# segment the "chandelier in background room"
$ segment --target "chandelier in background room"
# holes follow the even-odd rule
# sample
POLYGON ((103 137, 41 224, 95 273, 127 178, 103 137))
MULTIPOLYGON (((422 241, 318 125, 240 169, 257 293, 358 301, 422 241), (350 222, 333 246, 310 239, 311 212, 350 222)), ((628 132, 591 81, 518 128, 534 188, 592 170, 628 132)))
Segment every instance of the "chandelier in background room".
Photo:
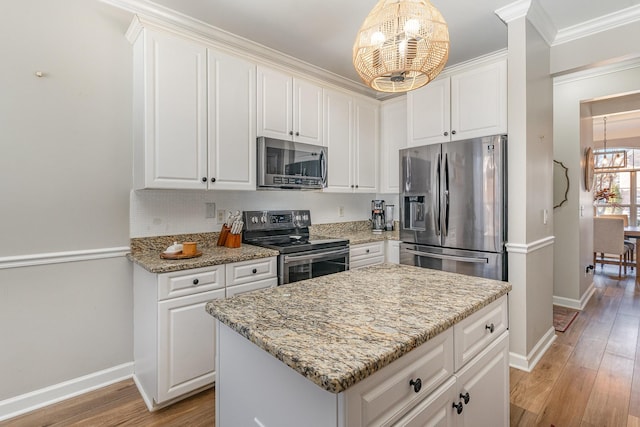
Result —
POLYGON ((365 83, 373 89, 382 92, 406 92, 424 86, 435 78, 443 69, 448 59, 449 49, 449 36, 447 24, 439 11, 427 0, 379 0, 364 21, 357 35, 353 48, 353 63, 356 70, 365 83))
POLYGON ((603 143, 603 150, 595 155, 595 169, 603 169, 626 168, 627 163, 626 150, 615 150, 607 151, 607 118, 606 115, 603 119, 603 132, 604 136, 603 143))

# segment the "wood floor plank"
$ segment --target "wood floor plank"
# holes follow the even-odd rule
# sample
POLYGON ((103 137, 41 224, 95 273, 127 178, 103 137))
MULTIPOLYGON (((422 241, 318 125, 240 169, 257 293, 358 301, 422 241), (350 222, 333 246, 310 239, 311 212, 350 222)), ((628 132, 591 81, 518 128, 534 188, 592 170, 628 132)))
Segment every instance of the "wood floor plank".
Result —
POLYGON ((640 317, 637 317, 619 313, 613 325, 608 341, 606 349, 607 352, 631 359, 635 358, 640 321, 640 317))
POLYGON ((510 394, 512 403, 530 412, 537 414, 540 412, 553 387, 569 357, 573 351, 572 347, 554 342, 529 375, 519 381, 510 394))
POLYGON ((588 369, 568 362, 554 386, 549 396, 536 421, 537 425, 550 425, 568 427, 579 427, 593 387, 597 373, 596 370, 588 369))
POLYGON ((522 370, 510 367, 509 370, 510 390, 514 390, 513 389, 518 382, 527 375, 527 372, 523 371, 522 370))
POLYGON ((510 427, 526 427, 535 425, 536 417, 537 415, 526 410, 516 405, 511 404, 510 409, 510 427))
POLYGON ((594 425, 613 427, 620 426, 624 427, 627 423, 631 390, 631 379, 633 374, 634 364, 633 360, 606 352, 605 351, 584 415, 583 420, 594 425))
POLYGON ((629 415, 636 418, 640 418, 640 340, 638 340, 636 354, 635 359, 635 363, 632 381, 630 401, 629 415))
POLYGON ((628 418, 627 423, 627 427, 640 427, 640 418, 635 416, 629 415, 628 418))
POLYGON ((556 332, 556 340, 558 343, 567 345, 571 346, 575 346, 578 341, 584 332, 590 320, 590 315, 584 311, 579 313, 570 326, 565 332, 556 332))

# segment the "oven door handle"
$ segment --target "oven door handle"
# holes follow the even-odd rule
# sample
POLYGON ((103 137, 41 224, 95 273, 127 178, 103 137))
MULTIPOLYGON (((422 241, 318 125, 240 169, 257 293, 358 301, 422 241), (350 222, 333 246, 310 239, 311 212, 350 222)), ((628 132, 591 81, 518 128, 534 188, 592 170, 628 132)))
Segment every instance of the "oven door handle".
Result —
POLYGON ((349 249, 348 247, 344 249, 314 253, 315 254, 299 255, 284 255, 284 263, 296 261, 315 260, 319 260, 327 258, 332 258, 336 256, 345 255, 349 255, 349 249))

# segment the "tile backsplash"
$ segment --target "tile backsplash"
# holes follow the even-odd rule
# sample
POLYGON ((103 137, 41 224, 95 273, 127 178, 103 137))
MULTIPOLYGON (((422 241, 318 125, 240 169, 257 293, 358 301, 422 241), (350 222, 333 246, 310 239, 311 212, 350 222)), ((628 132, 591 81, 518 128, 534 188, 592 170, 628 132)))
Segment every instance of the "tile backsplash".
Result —
POLYGON ((313 224, 368 220, 370 216, 371 199, 382 198, 397 205, 398 195, 388 195, 337 193, 326 193, 311 191, 222 191, 156 190, 132 190, 130 196, 130 238, 219 231, 221 227, 216 218, 207 218, 207 203, 215 203, 217 211, 221 209, 225 211, 295 209, 310 209, 313 224))

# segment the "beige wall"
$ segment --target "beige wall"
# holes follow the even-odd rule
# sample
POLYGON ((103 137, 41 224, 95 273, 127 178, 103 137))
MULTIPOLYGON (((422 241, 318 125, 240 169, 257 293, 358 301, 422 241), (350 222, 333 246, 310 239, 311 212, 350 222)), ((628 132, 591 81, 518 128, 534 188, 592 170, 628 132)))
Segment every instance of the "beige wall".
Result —
POLYGON ((568 167, 570 184, 568 200, 562 207, 555 209, 554 227, 558 249, 554 267, 554 297, 556 301, 566 305, 579 307, 589 295, 593 278, 584 274, 586 266, 592 263, 592 230, 593 202, 592 193, 586 191, 583 178, 584 152, 588 146, 593 147, 591 121, 588 117, 581 119, 581 102, 599 98, 640 91, 640 61, 629 61, 614 65, 610 65, 554 78, 554 158, 562 162, 568 167))
POLYGON ((124 37, 128 22, 120 19, 112 8, 97 1, 77 0, 22 0, 4 3, 0 15, 2 64, 0 69, 0 299, 0 417, 2 400, 121 364, 132 360, 132 299, 131 266, 124 256, 37 266, 7 267, 11 258, 20 255, 42 258, 42 254, 73 252, 82 256, 93 250, 129 247, 129 191, 131 184, 131 48, 124 37), (36 70, 45 73, 41 79, 35 76, 36 70))

